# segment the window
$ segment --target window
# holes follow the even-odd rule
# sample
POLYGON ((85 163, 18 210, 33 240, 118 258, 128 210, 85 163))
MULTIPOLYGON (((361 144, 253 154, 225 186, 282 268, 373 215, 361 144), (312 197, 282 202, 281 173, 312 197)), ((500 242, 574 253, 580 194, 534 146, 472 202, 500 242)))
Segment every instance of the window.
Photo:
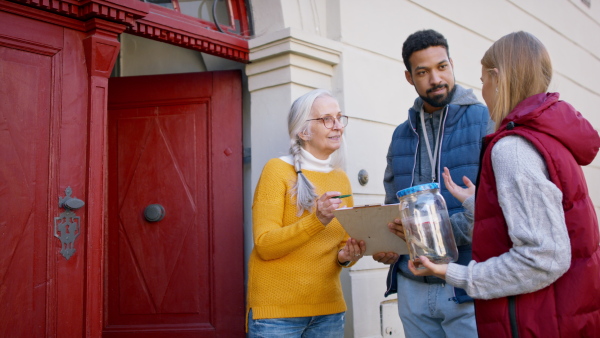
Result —
POLYGON ((249 37, 251 33, 249 27, 249 21, 247 13, 246 4, 244 0, 141 0, 143 1, 176 11, 189 16, 197 18, 211 29, 230 34, 237 35, 244 37, 249 37))

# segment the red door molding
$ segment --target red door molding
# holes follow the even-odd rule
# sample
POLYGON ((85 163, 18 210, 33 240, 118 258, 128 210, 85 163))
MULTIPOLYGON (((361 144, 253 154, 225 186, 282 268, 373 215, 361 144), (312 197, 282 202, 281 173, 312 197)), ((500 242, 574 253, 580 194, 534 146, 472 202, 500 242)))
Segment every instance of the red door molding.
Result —
POLYGON ((36 8, 52 13, 85 21, 95 18, 101 19, 125 25, 127 33, 171 44, 236 61, 245 63, 249 63, 249 54, 248 43, 245 37, 231 34, 218 32, 208 28, 201 20, 155 5, 136 0, 86 0, 82 1, 70 0, 10 0, 10 1, 36 8))
POLYGON ((104 244, 104 223, 106 192, 105 181, 106 173, 106 120, 108 88, 108 80, 118 55, 120 46, 117 36, 125 29, 124 25, 93 18, 86 22, 87 35, 83 40, 83 44, 89 78, 88 87, 88 140, 87 157, 88 179, 86 183, 86 188, 88 192, 88 216, 85 291, 86 327, 93 336, 99 335, 102 329, 102 308, 104 271, 103 267, 105 251, 104 244))
POLYGON ((151 6, 148 15, 137 20, 135 25, 127 30, 128 33, 194 50, 236 61, 245 63, 249 62, 248 41, 234 35, 230 35, 207 29, 195 18, 158 6, 151 6))

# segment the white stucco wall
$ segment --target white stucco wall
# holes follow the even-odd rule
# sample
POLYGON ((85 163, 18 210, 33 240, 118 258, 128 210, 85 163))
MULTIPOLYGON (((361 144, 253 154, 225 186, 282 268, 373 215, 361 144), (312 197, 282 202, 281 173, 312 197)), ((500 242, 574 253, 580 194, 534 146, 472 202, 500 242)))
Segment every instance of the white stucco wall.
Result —
MULTIPOLYGON (((555 72, 551 90, 561 92, 561 98, 573 104, 596 128, 600 130, 600 116, 594 108, 600 106, 600 89, 594 85, 600 74, 600 6, 593 1, 590 9, 580 0, 503 0, 489 1, 467 0, 444 1, 378 0, 253 0, 252 5, 255 33, 250 42, 252 64, 246 65, 157 42, 123 34, 119 68, 123 76, 238 69, 244 69, 244 147, 248 149, 248 160, 244 165, 245 256, 252 248, 251 204, 255 186, 266 160, 286 153, 288 148, 286 117, 289 107, 294 99, 309 90, 318 87, 330 89, 339 100, 344 113, 352 117, 345 133, 348 150, 347 172, 352 181, 356 204, 382 203, 384 193, 382 183, 386 151, 394 128, 406 118, 406 112, 416 96, 414 89, 406 82, 401 54, 402 43, 408 35, 419 29, 433 28, 444 34, 449 41, 457 82, 473 89, 480 96, 480 58, 493 41, 510 32, 524 29, 534 34, 546 45, 552 58, 555 72), (363 187, 358 183, 357 174, 362 168, 369 173, 369 183, 363 187)), ((351 269, 344 270, 342 280, 348 305, 346 337, 404 337, 393 299, 383 298, 387 267, 366 257, 351 269)), ((592 164, 584 168, 591 196, 600 216, 600 155, 592 164)))
MULTIPOLYGON (((600 74, 600 9, 594 1, 590 9, 580 0, 509 0, 488 1, 466 0, 447 1, 373 0, 253 0, 252 7, 256 35, 250 42, 252 64, 246 67, 250 101, 251 125, 244 125, 252 151, 250 190, 247 194, 245 212, 250 213, 251 197, 264 163, 269 159, 285 153, 288 147, 285 117, 293 100, 308 90, 320 86, 332 90, 345 113, 352 117, 345 133, 348 146, 348 174, 352 181, 356 204, 382 203, 384 192, 382 183, 386 152, 394 128, 406 118, 406 113, 416 96, 414 89, 406 82, 401 54, 402 44, 408 35, 417 30, 431 28, 444 34, 450 45, 450 55, 453 59, 457 83, 474 89, 480 98, 481 74, 480 59, 487 48, 497 39, 513 31, 526 30, 537 36, 547 47, 552 58, 555 72, 551 90, 561 92, 561 98, 572 104, 600 130, 600 115, 593 109, 600 105, 600 90, 594 83, 600 74), (365 187, 358 184, 357 175, 362 168, 369 173, 369 182, 365 187)), ((390 302, 383 298, 387 268, 367 257, 343 275, 344 291, 349 304, 347 337, 378 337, 382 335, 382 316, 392 336, 403 337, 399 323, 389 319, 390 302)), ((593 201, 600 216, 600 157, 584 169, 593 201)), ((251 223, 246 223, 246 236, 251 236, 251 223)))

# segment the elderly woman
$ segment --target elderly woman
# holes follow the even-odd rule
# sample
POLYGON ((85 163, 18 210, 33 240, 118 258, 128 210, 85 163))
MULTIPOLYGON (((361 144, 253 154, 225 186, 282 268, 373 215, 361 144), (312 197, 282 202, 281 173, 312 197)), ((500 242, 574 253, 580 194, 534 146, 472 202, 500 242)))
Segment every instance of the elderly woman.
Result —
POLYGON ((326 90, 314 90, 297 99, 292 105, 288 118, 288 126, 291 145, 289 155, 272 159, 265 165, 256 188, 253 205, 253 227, 254 247, 250 256, 247 305, 249 337, 343 337, 346 307, 339 277, 342 267, 351 265, 363 256, 365 243, 350 239, 340 223, 334 217, 333 210, 343 206, 353 206, 353 198, 338 198, 352 193, 348 177, 341 168, 344 158, 342 149, 344 128, 349 118, 341 113, 337 100, 326 90))
POLYGON ((467 209, 474 210, 473 245, 473 259, 467 267, 454 264, 435 265, 421 256, 423 268, 419 269, 411 262, 409 266, 415 275, 434 275, 445 279, 450 284, 464 289, 474 298, 478 330, 480 337, 597 337, 600 333, 600 255, 598 222, 581 167, 592 162, 600 148, 600 137, 589 122, 569 104, 559 99, 559 93, 547 93, 552 75, 550 58, 543 44, 534 36, 524 31, 506 35, 492 45, 482 59, 482 93, 497 127, 496 132, 486 137, 474 208, 473 201, 474 185, 466 178, 462 178, 468 189, 456 186, 447 169, 443 175, 448 189, 467 209))

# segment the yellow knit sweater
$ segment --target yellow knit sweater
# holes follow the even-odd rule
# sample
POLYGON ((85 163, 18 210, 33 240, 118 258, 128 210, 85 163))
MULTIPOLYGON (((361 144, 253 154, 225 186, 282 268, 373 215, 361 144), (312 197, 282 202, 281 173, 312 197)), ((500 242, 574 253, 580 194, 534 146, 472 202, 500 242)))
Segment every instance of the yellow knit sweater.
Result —
MULTIPOLYGON (((296 199, 291 197, 291 191, 297 179, 293 166, 280 159, 271 159, 265 166, 256 188, 253 205, 253 226, 254 246, 249 261, 249 274, 247 298, 247 312, 252 309, 254 319, 316 316, 338 313, 346 310, 339 277, 341 268, 337 261, 338 251, 345 245, 348 235, 335 217, 326 227, 319 221, 314 212, 310 213, 306 211, 299 217, 297 216, 296 199)), ((351 194, 351 186, 346 174, 340 170, 334 170, 328 173, 305 170, 302 171, 313 184, 319 196, 328 191, 338 191, 344 194, 351 194)), ((353 206, 353 200, 351 196, 342 200, 341 206, 353 206)))

